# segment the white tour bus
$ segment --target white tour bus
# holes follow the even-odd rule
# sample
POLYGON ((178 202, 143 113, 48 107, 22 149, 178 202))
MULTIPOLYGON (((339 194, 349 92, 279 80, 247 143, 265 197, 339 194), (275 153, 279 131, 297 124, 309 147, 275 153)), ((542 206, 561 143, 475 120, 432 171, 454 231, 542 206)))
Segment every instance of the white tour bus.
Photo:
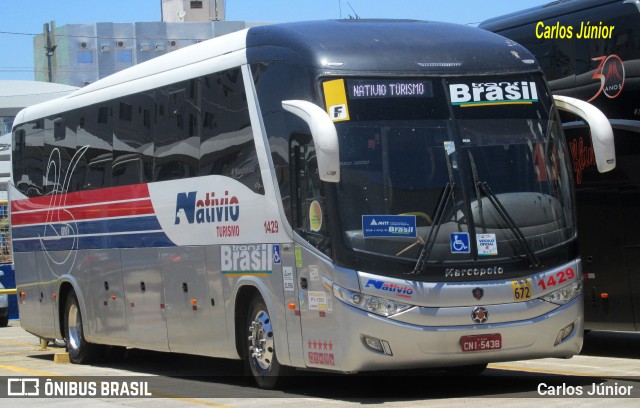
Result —
POLYGON ((490 362, 575 355, 582 347, 583 310, 570 161, 556 108, 580 114, 591 126, 600 171, 615 167, 609 122, 590 104, 564 97, 553 99, 537 62, 526 49, 500 36, 475 28, 435 22, 346 20, 262 26, 206 41, 114 74, 65 97, 27 108, 18 115, 14 124, 11 218, 21 325, 43 339, 65 338, 72 363, 90 363, 108 348, 118 351, 130 347, 246 360, 260 387, 273 387, 296 367, 344 372, 425 367, 465 367, 467 372, 480 372, 490 362))

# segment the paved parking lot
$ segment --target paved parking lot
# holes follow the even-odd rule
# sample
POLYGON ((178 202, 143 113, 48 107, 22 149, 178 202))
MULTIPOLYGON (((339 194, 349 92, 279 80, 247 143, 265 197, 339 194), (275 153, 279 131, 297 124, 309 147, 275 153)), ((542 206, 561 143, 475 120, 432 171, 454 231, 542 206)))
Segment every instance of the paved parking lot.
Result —
MULTIPOLYGON (((55 382, 67 383, 84 383, 79 391, 86 392, 89 383, 98 388, 104 383, 125 384, 129 398, 93 397, 90 402, 92 407, 161 407, 190 406, 241 407, 284 407, 305 405, 309 407, 378 405, 402 407, 423 406, 461 407, 470 404, 538 407, 542 400, 545 406, 567 406, 572 401, 584 406, 602 407, 603 398, 619 406, 639 406, 640 392, 640 335, 624 333, 598 333, 587 336, 582 354, 568 360, 548 359, 492 364, 484 374, 478 377, 444 377, 437 371, 390 373, 381 376, 371 375, 341 376, 303 372, 292 380, 292 385, 276 392, 257 389, 249 379, 243 376, 243 368, 240 362, 185 355, 129 350, 124 360, 87 366, 68 364, 64 349, 50 344, 43 350, 38 339, 21 329, 18 322, 11 322, 10 327, 0 330, 0 383, 0 393, 9 379, 32 377, 41 379, 40 389, 48 378, 55 382), (131 390, 139 385, 138 392, 144 391, 160 398, 138 398, 131 390), (632 393, 628 395, 607 396, 588 395, 595 388, 596 392, 632 393), (561 397, 575 397, 579 389, 583 395, 578 402, 561 397)), ((10 398, 0 402, 4 406, 80 407, 86 405, 87 398, 10 398)))

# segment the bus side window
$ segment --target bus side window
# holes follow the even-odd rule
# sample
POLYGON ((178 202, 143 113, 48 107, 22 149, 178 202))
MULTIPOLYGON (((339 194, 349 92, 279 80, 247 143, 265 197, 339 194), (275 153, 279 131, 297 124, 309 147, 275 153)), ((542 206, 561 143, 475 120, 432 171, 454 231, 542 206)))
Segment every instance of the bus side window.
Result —
POLYGON ((289 146, 291 182, 291 190, 294 198, 291 200, 293 228, 306 240, 327 255, 331 257, 331 244, 328 225, 325 196, 322 183, 320 179, 314 145, 310 135, 295 134, 290 137, 289 146))
POLYGON ((77 145, 79 152, 78 164, 75 170, 74 182, 79 190, 91 190, 111 187, 111 172, 113 156, 112 148, 113 144, 112 111, 109 104, 100 104, 91 106, 80 113, 77 120, 77 145))
POLYGON ((12 159, 14 184, 20 192, 29 197, 37 197, 42 195, 43 181, 43 155, 44 143, 43 120, 27 123, 20 126, 15 132, 15 141, 13 145, 12 159))
POLYGON ((71 163, 76 152, 76 133, 75 124, 67 119, 65 115, 45 119, 44 134, 45 182, 44 190, 44 194, 58 194, 70 192, 72 174, 73 170, 71 163))
POLYGON ((200 160, 200 176, 217 175, 229 177, 243 184, 257 194, 264 194, 264 188, 260 171, 242 75, 239 67, 208 75, 202 78, 202 105, 200 160))
POLYGON ((153 175, 153 117, 155 106, 153 97, 154 91, 148 91, 127 97, 114 103, 113 107, 114 111, 113 172, 113 186, 123 186, 151 182, 153 175))
POLYGON ((164 181, 198 176, 199 158, 199 133, 198 125, 199 121, 198 92, 199 82, 194 79, 170 85, 157 89, 154 95, 156 106, 155 137, 154 142, 155 158, 154 181, 164 181))

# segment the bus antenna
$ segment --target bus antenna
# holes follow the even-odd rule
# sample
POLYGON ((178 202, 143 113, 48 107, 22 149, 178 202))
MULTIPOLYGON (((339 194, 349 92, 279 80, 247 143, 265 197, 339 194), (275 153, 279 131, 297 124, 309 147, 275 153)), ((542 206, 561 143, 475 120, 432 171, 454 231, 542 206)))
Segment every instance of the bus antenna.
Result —
POLYGON ((357 14, 349 2, 347 1, 348 6, 350 7, 355 16, 356 17, 354 17, 350 15, 349 16, 350 19, 360 19, 359 15, 357 14))

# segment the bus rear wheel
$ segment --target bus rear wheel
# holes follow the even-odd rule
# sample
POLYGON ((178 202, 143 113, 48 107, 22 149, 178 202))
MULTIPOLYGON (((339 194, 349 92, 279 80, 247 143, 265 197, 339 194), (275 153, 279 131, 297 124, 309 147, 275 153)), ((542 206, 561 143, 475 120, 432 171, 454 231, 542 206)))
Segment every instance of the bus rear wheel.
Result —
POLYGON ((65 306, 65 320, 64 324, 65 332, 65 341, 70 361, 75 364, 87 364, 96 361, 102 348, 98 345, 87 342, 84 335, 81 312, 76 294, 72 291, 67 298, 65 306))
POLYGON ((261 296, 255 296, 252 300, 248 308, 246 338, 246 350, 247 354, 246 363, 248 364, 250 371, 259 387, 266 389, 273 389, 282 386, 286 380, 286 377, 292 374, 292 368, 281 365, 277 358, 275 347, 275 338, 274 331, 271 319, 264 301, 261 296))

